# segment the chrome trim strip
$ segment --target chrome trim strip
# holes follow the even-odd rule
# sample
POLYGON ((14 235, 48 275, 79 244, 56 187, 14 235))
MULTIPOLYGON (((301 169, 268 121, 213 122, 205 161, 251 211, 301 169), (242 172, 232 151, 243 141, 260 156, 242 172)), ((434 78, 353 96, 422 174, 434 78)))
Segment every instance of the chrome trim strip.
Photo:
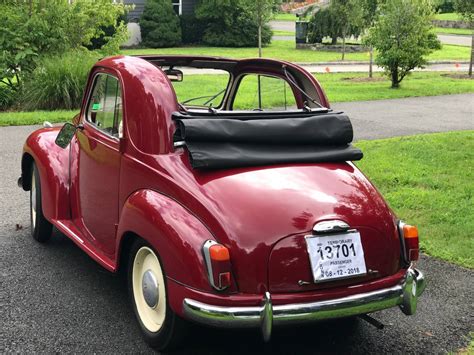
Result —
POLYGON ((177 141, 173 143, 174 148, 177 148, 182 147, 186 145, 185 141, 177 141))
POLYGON ((221 286, 221 279, 218 280, 219 284, 217 286, 214 281, 214 277, 212 268, 212 264, 210 256, 210 248, 214 245, 220 244, 212 240, 207 240, 203 245, 202 249, 208 273, 208 276, 209 282, 213 288, 219 291, 225 290, 228 286, 222 287, 221 286))
POLYGON ((186 318, 202 324, 226 328, 239 328, 260 327, 265 341, 270 339, 273 325, 299 324, 308 322, 345 317, 369 313, 397 306, 401 308, 402 312, 408 315, 414 314, 416 310, 417 299, 423 292, 426 286, 426 282, 423 273, 413 268, 409 268, 404 278, 398 285, 388 288, 336 299, 300 304, 272 305, 270 293, 266 292, 260 306, 232 307, 217 306, 207 304, 187 298, 183 299, 183 311, 186 318))
POLYGON ((341 220, 330 220, 328 221, 324 221, 316 223, 313 228, 313 232, 318 233, 316 234, 328 233, 345 232, 349 230, 350 226, 345 222, 341 220))

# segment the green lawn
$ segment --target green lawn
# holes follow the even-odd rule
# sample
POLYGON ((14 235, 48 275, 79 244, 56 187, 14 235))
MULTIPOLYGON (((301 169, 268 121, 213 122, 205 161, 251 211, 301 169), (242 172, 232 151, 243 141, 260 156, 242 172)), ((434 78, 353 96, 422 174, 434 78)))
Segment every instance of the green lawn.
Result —
POLYGON ((435 15, 435 19, 440 20, 446 20, 457 21, 461 21, 462 19, 460 15, 456 13, 443 13, 441 14, 437 14, 435 15))
POLYGON ((425 253, 474 269, 474 131, 465 131, 397 138, 372 141, 360 141, 355 144, 364 151, 364 158, 357 164, 378 188, 399 217, 408 223, 417 225, 419 229, 421 248, 425 253))
POLYGON ((276 36, 295 36, 295 32, 293 31, 274 30, 273 31, 273 35, 276 36))
POLYGON ((295 14, 287 13, 279 13, 274 15, 274 20, 280 21, 284 21, 295 22, 296 20, 296 16, 295 14))
POLYGON ((465 35, 471 35, 472 33, 472 31, 468 29, 450 28, 445 28, 438 27, 434 28, 434 30, 436 33, 446 34, 465 35))
POLYGON ((66 110, 60 110, 56 111, 40 111, 22 112, 24 111, 16 112, 0 112, 0 126, 22 125, 26 125, 41 124, 45 121, 48 121, 52 123, 70 122, 73 117, 77 114, 79 110, 74 110, 70 111, 66 110))
MULTIPOLYGON (((315 74, 316 78, 319 80, 327 95, 330 102, 373 100, 422 96, 430 96, 474 92, 474 81, 469 79, 456 79, 444 76, 445 73, 433 72, 413 72, 403 80, 399 89, 391 89, 389 80, 385 77, 383 81, 365 82, 355 82, 351 80, 344 80, 344 78, 360 78, 368 76, 364 73, 343 73, 315 74)), ((374 77, 381 77, 381 74, 375 74, 374 77)))
MULTIPOLYGON (((336 102, 383 99, 451 94, 474 92, 474 81, 467 79, 454 79, 437 72, 415 72, 404 79, 399 89, 391 89, 389 79, 378 80, 370 82, 364 81, 356 81, 368 75, 364 73, 338 73, 314 74, 320 82, 331 102, 336 102)), ((184 82, 175 84, 176 92, 181 101, 194 97, 215 94, 224 88, 228 79, 226 75, 185 75, 184 82)), ((38 111, 34 112, 0 112, 0 126, 16 125, 39 124, 46 120, 53 123, 68 121, 74 116, 75 111, 38 111)), ((255 106, 255 93, 250 84, 241 106, 246 108, 255 106)), ((283 95, 272 94, 271 105, 277 107, 284 107, 283 95)), ((278 86, 279 91, 275 91, 273 87, 269 88, 270 92, 281 93, 282 87, 278 86)), ((381 74, 375 74, 375 78, 381 78, 381 74)), ((219 104, 218 100, 214 100, 215 105, 219 104)))
MULTIPOLYGON (((121 52, 126 55, 155 54, 164 54, 200 55, 219 56, 233 58, 246 58, 258 56, 258 48, 230 48, 214 47, 192 46, 185 47, 149 49, 125 49, 121 52)), ((328 51, 316 51, 296 49, 294 41, 274 41, 268 47, 263 48, 263 56, 269 58, 285 60, 295 62, 318 62, 339 61, 342 54, 328 51)), ((435 52, 428 57, 429 60, 468 60, 470 57, 470 48, 465 46, 443 45, 442 49, 435 52)), ((364 53, 346 53, 346 61, 367 61, 369 58, 368 52, 364 53)))
POLYGON ((438 50, 429 55, 428 58, 429 61, 440 60, 461 60, 468 61, 470 58, 470 46, 465 46, 451 45, 443 44, 441 50, 438 50))

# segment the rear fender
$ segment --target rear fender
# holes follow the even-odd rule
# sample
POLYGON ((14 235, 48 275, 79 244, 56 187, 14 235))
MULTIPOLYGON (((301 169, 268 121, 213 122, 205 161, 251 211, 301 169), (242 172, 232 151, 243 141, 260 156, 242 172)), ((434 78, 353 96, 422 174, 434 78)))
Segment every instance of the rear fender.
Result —
POLYGON ((119 263, 121 251, 125 241, 124 237, 132 233, 139 236, 146 241, 158 252, 167 277, 187 286, 206 291, 212 291, 211 287, 207 278, 207 273, 202 252, 202 246, 206 240, 215 239, 202 222, 174 200, 153 190, 139 190, 131 195, 124 204, 121 214, 118 229, 117 252, 116 259, 119 263))
POLYGON ((69 148, 63 149, 55 144, 55 140, 60 127, 46 128, 37 130, 28 137, 24 145, 22 159, 21 168, 22 186, 25 191, 29 191, 31 186, 32 163, 35 163, 39 172, 41 182, 42 200, 42 207, 44 216, 49 220, 58 219, 70 219, 69 198, 69 148))

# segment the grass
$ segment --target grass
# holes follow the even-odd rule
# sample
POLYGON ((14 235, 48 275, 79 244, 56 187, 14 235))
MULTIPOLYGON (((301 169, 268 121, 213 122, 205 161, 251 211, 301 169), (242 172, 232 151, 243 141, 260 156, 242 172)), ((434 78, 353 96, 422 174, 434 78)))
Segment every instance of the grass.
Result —
POLYGON ((470 268, 474 267, 474 131, 464 131, 396 138, 372 141, 360 141, 355 144, 364 151, 365 157, 357 164, 378 188, 399 217, 407 222, 419 226, 421 249, 428 254, 470 268))
POLYGON ((447 28, 438 27, 434 28, 434 30, 435 33, 445 34, 464 35, 471 35, 472 33, 473 32, 469 29, 451 28, 447 28))
POLYGON ((77 114, 79 110, 60 110, 56 111, 46 111, 16 112, 0 112, 0 126, 23 125, 28 125, 41 124, 45 121, 48 121, 52 123, 69 122, 71 121, 73 117, 77 114))
MULTIPOLYGON (((474 81, 469 79, 457 79, 448 77, 439 72, 413 72, 403 80, 399 89, 390 89, 390 82, 385 76, 383 80, 372 81, 374 82, 363 81, 343 80, 346 78, 363 78, 367 76, 367 73, 342 73, 320 74, 315 75, 324 89, 328 97, 330 102, 345 102, 350 101, 373 100, 423 96, 431 96, 474 92, 474 81)), ((382 74, 374 74, 375 78, 381 78, 382 74)))
MULTIPOLYGON (((249 58, 258 56, 258 48, 232 48, 214 47, 192 46, 185 47, 168 48, 150 49, 152 48, 139 49, 126 49, 122 50, 122 54, 129 55, 151 54, 164 55, 170 54, 219 56, 233 58, 249 58)), ((268 46, 263 49, 263 57, 284 60, 295 62, 327 62, 338 61, 342 58, 340 53, 325 51, 316 51, 296 49, 294 41, 274 41, 268 46)), ((434 52, 428 58, 428 60, 468 60, 470 57, 470 48, 465 46, 443 45, 442 49, 434 52)), ((346 61, 369 61, 369 53, 363 52, 361 53, 346 53, 346 61)))
MULTIPOLYGON (((376 81, 364 81, 360 79, 367 77, 367 73, 335 73, 315 74, 328 96, 331 103, 340 102, 397 98, 423 96, 428 96, 474 92, 474 82, 469 79, 455 79, 438 72, 415 72, 404 79, 399 89, 391 89, 389 80, 385 78, 381 79, 381 74, 375 74, 376 81)), ((228 79, 227 75, 185 75, 183 83, 174 83, 176 92, 180 101, 195 97, 215 94, 225 87, 228 79)), ((0 126, 17 125, 40 124, 46 120, 52 123, 70 121, 77 111, 37 111, 35 112, 0 112, 0 126)), ((267 82, 264 87, 268 88, 267 93, 271 91, 270 107, 284 107, 284 101, 282 91, 282 86, 275 83, 267 82)), ((256 106, 255 96, 256 86, 249 85, 240 104, 241 108, 247 108, 256 106)), ((214 105, 219 105, 220 97, 214 101, 214 105)))
POLYGON ((295 36, 295 32, 293 31, 274 30, 273 31, 273 35, 276 36, 295 36))
POLYGON ((429 55, 427 59, 430 61, 441 60, 462 60, 466 61, 470 59, 470 47, 468 46, 451 45, 443 44, 441 50, 438 50, 429 55))
POLYGON ((296 20, 296 16, 295 14, 287 13, 279 13, 274 15, 274 20, 279 21, 284 21, 295 22, 296 20))
POLYGON ((444 20, 457 21, 461 21, 462 19, 460 15, 456 13, 444 13, 440 14, 436 14, 435 17, 436 20, 444 20))

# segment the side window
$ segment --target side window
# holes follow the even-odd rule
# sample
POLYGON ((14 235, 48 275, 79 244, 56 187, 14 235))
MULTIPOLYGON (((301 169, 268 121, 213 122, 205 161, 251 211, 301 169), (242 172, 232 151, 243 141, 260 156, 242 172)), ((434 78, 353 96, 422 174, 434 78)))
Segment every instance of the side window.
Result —
POLYGON ((291 88, 286 80, 275 77, 253 74, 248 74, 242 78, 239 85, 234 99, 233 106, 233 110, 259 110, 257 109, 277 111, 292 110, 297 109, 296 99, 291 88))
POLYGON ((86 115, 87 121, 93 124, 101 130, 116 137, 121 137, 122 133, 122 123, 123 115, 121 89, 118 79, 110 75, 104 74, 97 75, 95 80, 91 98, 90 98, 86 115))

